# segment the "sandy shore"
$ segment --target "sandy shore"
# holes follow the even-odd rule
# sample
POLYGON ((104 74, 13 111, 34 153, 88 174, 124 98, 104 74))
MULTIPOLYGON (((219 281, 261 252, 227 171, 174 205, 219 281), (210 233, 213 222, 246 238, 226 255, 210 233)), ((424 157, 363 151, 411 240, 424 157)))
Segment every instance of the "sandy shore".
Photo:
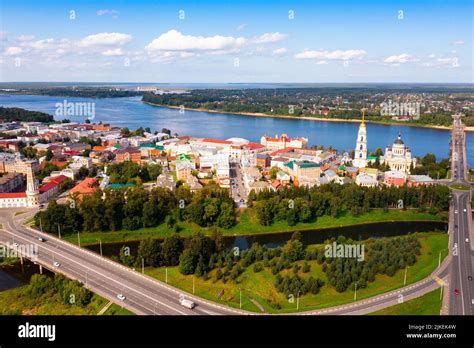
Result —
MULTIPOLYGON (((257 117, 280 118, 284 119, 317 121, 330 122, 360 123, 360 120, 354 119, 345 119, 329 118, 306 116, 299 116, 277 115, 269 115, 261 113, 230 112, 214 110, 210 110, 202 108, 187 108, 185 107, 182 109, 187 110, 212 113, 219 113, 224 114, 257 117)), ((432 125, 425 125, 411 124, 400 122, 380 122, 369 120, 364 121, 367 123, 385 125, 398 125, 422 128, 426 128, 446 130, 451 130, 451 127, 432 125)), ((174 106, 158 104, 142 101, 149 105, 168 108, 173 109, 180 109, 180 106, 174 106)), ((474 127, 465 127, 465 130, 468 131, 474 132, 474 127)))

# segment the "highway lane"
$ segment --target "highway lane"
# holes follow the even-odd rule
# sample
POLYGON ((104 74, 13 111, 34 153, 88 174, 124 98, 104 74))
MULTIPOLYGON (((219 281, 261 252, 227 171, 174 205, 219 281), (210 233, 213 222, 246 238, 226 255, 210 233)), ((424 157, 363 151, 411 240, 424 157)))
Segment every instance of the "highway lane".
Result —
MULTIPOLYGON (((474 315, 474 284, 472 271, 474 267, 474 253, 472 249, 472 208, 470 204, 470 192, 459 190, 453 190, 453 203, 454 215, 449 222, 454 226, 452 239, 450 237, 450 247, 454 252, 454 257, 449 269, 449 300, 448 313, 454 315, 474 315)), ((469 185, 469 183, 466 179, 467 170, 466 161, 466 153, 464 131, 463 126, 460 120, 454 120, 453 125, 452 139, 453 151, 452 162, 453 182, 458 184, 469 185)))
POLYGON ((472 275, 474 254, 470 246, 472 242, 470 236, 470 227, 468 214, 470 214, 470 210, 468 202, 470 198, 469 193, 464 192, 462 193, 455 193, 455 205, 457 213, 454 219, 456 228, 453 240, 457 250, 457 254, 454 258, 451 268, 450 289, 451 293, 450 298, 450 314, 469 315, 474 315, 472 301, 474 298, 474 280, 469 280, 472 275))
POLYGON ((129 306, 131 310, 140 314, 174 314, 179 315, 204 314, 235 314, 240 311, 203 300, 161 283, 147 276, 143 275, 124 266, 102 257, 90 251, 76 246, 46 234, 42 234, 38 231, 21 226, 16 226, 12 218, 6 223, 2 221, 5 231, 1 234, 3 242, 20 242, 24 244, 36 244, 39 248, 39 262, 49 268, 52 268, 53 258, 61 263, 61 267, 55 270, 66 275, 70 275, 79 280, 92 290, 99 293, 104 292, 110 294, 106 297, 113 301, 122 304, 117 298, 117 294, 121 293, 127 297, 123 304, 129 306), (188 298, 192 298, 198 306, 192 311, 179 305, 178 301, 180 294, 184 294, 188 298), (106 280, 107 286, 111 289, 106 289, 104 284, 93 284, 94 278, 98 281, 106 280), (46 238, 46 242, 40 242, 36 239, 41 235, 46 238))

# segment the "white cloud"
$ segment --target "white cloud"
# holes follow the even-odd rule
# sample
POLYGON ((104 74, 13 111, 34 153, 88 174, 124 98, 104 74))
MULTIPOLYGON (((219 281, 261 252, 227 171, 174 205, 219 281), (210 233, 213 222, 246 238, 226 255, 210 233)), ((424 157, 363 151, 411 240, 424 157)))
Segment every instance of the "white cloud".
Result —
POLYGON ((342 60, 359 59, 365 56, 367 52, 363 50, 340 50, 328 51, 324 50, 316 51, 306 50, 296 54, 294 58, 302 60, 307 59, 315 59, 322 60, 326 59, 333 60, 342 60))
POLYGON ((107 56, 122 56, 124 54, 121 48, 117 48, 115 49, 110 49, 103 52, 102 51, 102 55, 107 56))
POLYGON ((319 65, 324 65, 328 64, 328 62, 324 60, 320 60, 322 61, 317 61, 316 64, 319 65))
POLYGON ((184 35, 178 31, 173 29, 161 35, 145 47, 146 50, 150 52, 163 51, 198 51, 207 52, 230 51, 237 50, 246 43, 246 39, 241 37, 237 38, 217 35, 210 37, 184 35))
POLYGON ((394 55, 387 57, 384 61, 384 63, 392 64, 394 65, 403 64, 409 62, 414 62, 418 61, 418 59, 408 54, 404 53, 399 55, 394 55))
POLYGON ((452 43, 455 45, 463 45, 464 43, 464 41, 462 40, 457 40, 452 43))
POLYGON ((21 35, 16 39, 19 41, 31 41, 36 37, 33 35, 21 35))
POLYGON ((48 38, 50 39, 44 39, 29 43, 30 42, 26 42, 22 45, 27 46, 36 49, 40 50, 52 48, 55 46, 56 42, 53 38, 48 38))
POLYGON ((272 51, 272 54, 278 56, 282 56, 286 54, 288 50, 284 47, 280 48, 279 48, 272 51))
POLYGON ((257 43, 270 43, 279 42, 285 40, 288 36, 287 34, 283 34, 278 32, 273 32, 275 33, 265 33, 259 36, 253 38, 252 42, 257 43))
POLYGON ((80 41, 80 46, 84 47, 103 46, 112 46, 123 45, 131 41, 132 37, 131 35, 120 33, 110 33, 104 32, 106 33, 101 33, 90 35, 86 37, 80 41))
POLYGON ((427 57, 431 58, 435 58, 436 56, 436 54, 431 54, 427 57))
POLYGON ((17 55, 23 52, 23 49, 20 47, 16 47, 12 46, 7 48, 4 53, 8 56, 12 56, 17 55))

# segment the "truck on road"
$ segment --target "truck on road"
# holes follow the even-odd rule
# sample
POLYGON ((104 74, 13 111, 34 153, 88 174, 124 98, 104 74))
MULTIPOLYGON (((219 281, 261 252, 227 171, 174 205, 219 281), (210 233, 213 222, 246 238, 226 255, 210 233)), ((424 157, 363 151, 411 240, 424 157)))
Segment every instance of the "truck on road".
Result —
POLYGON ((179 302, 181 305, 189 309, 193 309, 195 307, 195 303, 193 301, 183 298, 185 297, 180 297, 179 302))

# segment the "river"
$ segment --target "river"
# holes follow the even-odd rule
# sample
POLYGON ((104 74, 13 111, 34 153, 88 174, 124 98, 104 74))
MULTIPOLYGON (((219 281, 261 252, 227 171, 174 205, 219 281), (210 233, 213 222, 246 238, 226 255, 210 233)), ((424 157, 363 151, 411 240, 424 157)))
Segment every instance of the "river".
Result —
MULTIPOLYGON (((272 135, 285 133, 292 137, 308 137, 310 145, 317 145, 332 146, 340 151, 354 149, 359 124, 351 122, 336 122, 301 120, 293 120, 265 117, 256 117, 194 111, 187 110, 181 114, 179 110, 148 105, 141 102, 141 97, 100 99, 25 95, 10 95, 0 94, 0 105, 7 107, 18 107, 30 110, 40 111, 55 115, 56 103, 71 102, 84 102, 95 103, 95 122, 111 123, 113 125, 135 129, 139 127, 149 127, 153 130, 160 130, 166 128, 181 135, 225 139, 233 137, 242 137, 258 143, 263 134, 272 135)), ((392 144, 400 131, 404 141, 411 149, 414 156, 422 156, 428 153, 434 153, 438 159, 448 157, 449 151, 450 131, 444 130, 396 125, 367 124, 369 152, 379 147, 384 150, 387 144, 392 144)), ((474 132, 467 132, 467 159, 470 166, 474 166, 474 132)), ((86 116, 68 117, 71 121, 84 121, 86 116)), ((56 117, 60 119, 65 117, 56 117)))
MULTIPOLYGON (((398 236, 418 232, 447 231, 447 225, 445 222, 425 221, 388 221, 382 222, 362 224, 358 225, 301 231, 301 239, 304 245, 315 244, 321 244, 328 240, 342 236, 359 241, 371 238, 380 238, 398 236)), ((248 249, 252 244, 256 242, 271 248, 281 247, 290 239, 294 232, 284 232, 264 234, 258 234, 239 236, 224 236, 224 243, 228 248, 237 247, 241 250, 248 249)), ((126 241, 122 242, 106 243, 102 244, 102 251, 105 256, 118 256, 122 246, 129 247, 132 255, 136 254, 138 249, 139 241, 126 241)), ((85 247, 95 252, 100 253, 100 245, 94 244, 85 247)))

